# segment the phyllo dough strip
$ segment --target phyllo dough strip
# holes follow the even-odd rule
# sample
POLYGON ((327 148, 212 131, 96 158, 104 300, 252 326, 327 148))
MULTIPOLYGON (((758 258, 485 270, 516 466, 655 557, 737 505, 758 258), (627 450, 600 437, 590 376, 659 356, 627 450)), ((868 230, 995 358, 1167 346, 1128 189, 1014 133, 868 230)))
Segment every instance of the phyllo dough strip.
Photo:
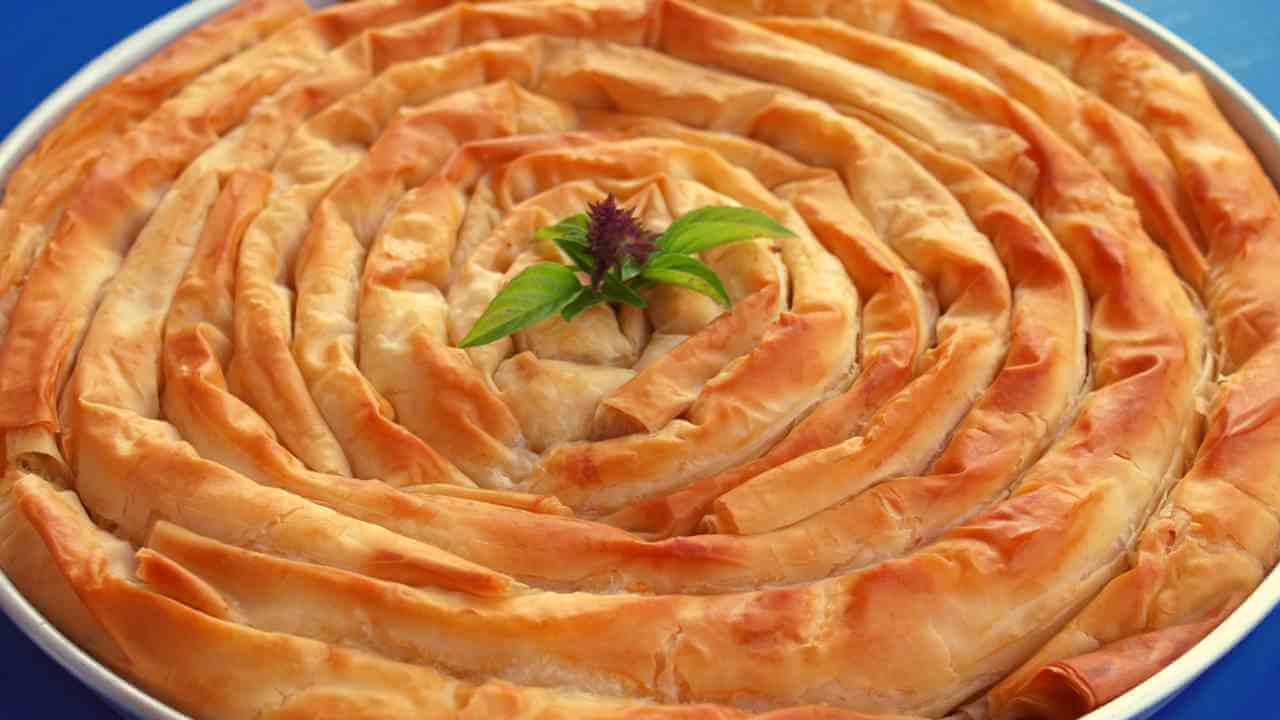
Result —
MULTIPOLYGON (((802 233, 798 239, 777 240, 785 264, 795 277, 794 320, 784 316, 765 333, 763 342, 729 370, 710 381, 688 410, 689 421, 675 421, 655 435, 631 435, 595 442, 552 448, 535 467, 529 488, 541 494, 558 487, 554 494, 571 507, 615 507, 627 498, 652 493, 699 474, 719 470, 737 454, 758 453, 761 433, 776 433, 778 427, 812 405, 851 366, 857 329, 852 292, 834 259, 793 218, 783 220, 802 233), (763 387, 750 382, 748 373, 764 371, 783 336, 814 345, 811 364, 781 380, 781 387, 763 387), (741 427, 725 437, 718 413, 737 413, 741 427), (774 406, 762 402, 763 392, 795 393, 796 397, 774 406), (582 472, 593 476, 590 486, 578 483, 582 472), (648 469, 635 466, 635 458, 648 457, 648 469), (819 338, 831 341, 829 347, 821 346, 819 338), (652 465, 655 458, 662 458, 659 466, 652 465)), ((547 180, 538 167, 555 168, 555 180, 664 173, 688 177, 739 200, 765 206, 780 216, 787 210, 748 174, 730 166, 708 151, 652 140, 539 152, 514 160, 504 172, 509 176, 529 174, 520 187, 547 180)))
POLYGON ((34 438, 6 433, 11 458, 36 449, 43 454, 56 453, 45 437, 59 430, 56 401, 76 358, 76 351, 107 283, 119 269, 134 238, 172 184, 195 158, 244 122, 257 102, 275 92, 366 23, 389 22, 411 11, 413 3, 378 2, 373 4, 340 6, 306 18, 195 80, 107 148, 79 184, 44 252, 37 259, 27 278, 0 351, 0 430, 34 430, 34 438))
POLYGON ((356 324, 365 256, 383 220, 408 187, 422 183, 447 157, 453 148, 467 141, 510 134, 571 129, 572 116, 509 85, 494 85, 485 91, 447 96, 442 103, 400 116, 372 146, 366 159, 346 173, 311 216, 311 228, 301 245, 294 275, 297 295, 293 351, 311 394, 352 461, 355 474, 403 486, 435 482, 470 485, 474 484, 414 433, 394 423, 391 405, 362 375, 356 363, 356 324), (459 106, 462 98, 473 99, 473 106, 459 106))
POLYGON ((1209 256, 1213 269, 1206 292, 1207 302, 1223 348, 1225 369, 1232 370, 1212 402, 1204 443, 1189 474, 1174 488, 1168 504, 1143 533, 1130 571, 1114 581, 1054 641, 992 694, 992 710, 1001 718, 1016 711, 1047 714, 1043 699, 1051 696, 1085 711, 1110 699, 1157 671, 1173 653, 1192 645, 1253 590, 1276 561, 1278 497, 1274 478, 1238 469, 1272 466, 1277 461, 1275 395, 1277 359, 1276 319, 1280 302, 1266 269, 1275 259, 1280 226, 1280 198, 1253 156, 1216 107, 1197 76, 1181 72, 1135 38, 1049 2, 1004 3, 997 12, 982 2, 941 3, 1005 36, 1014 33, 1027 39, 1023 46, 1146 125, 1172 159, 1209 242, 1209 256), (1098 674, 1103 667, 1116 669, 1122 680, 1098 674))
POLYGON ((836 173, 808 168, 768 146, 728 135, 703 131, 652 118, 599 114, 587 120, 604 128, 619 128, 637 136, 664 136, 711 148, 734 163, 748 169, 782 198, 791 202, 815 236, 840 260, 864 300, 857 375, 848 389, 821 403, 763 457, 695 482, 685 489, 635 503, 602 520, 655 540, 692 532, 717 497, 763 472, 812 451, 831 446, 856 434, 875 410, 905 385, 919 369, 930 341, 937 310, 935 301, 912 270, 887 247, 853 204, 836 173))
MULTIPOLYGON (((960 334, 966 337, 964 343, 972 352, 956 353, 950 363, 942 363, 938 373, 951 373, 969 378, 966 382, 980 392, 979 386, 985 383, 998 365, 1003 352, 1000 323, 1007 322, 1008 298, 1002 270, 989 246, 982 250, 985 240, 978 238, 978 263, 994 269, 990 280, 995 287, 992 291, 995 295, 995 328, 989 328, 978 322, 969 323, 960 334), (1003 295, 998 289, 1004 285, 1003 295)), ((864 147, 867 154, 887 163, 899 162, 898 167, 910 173, 907 177, 918 179, 926 187, 931 182, 921 170, 911 171, 912 162, 889 144, 866 131, 849 130, 840 137, 840 141, 855 148, 864 147)), ((933 238, 946 244, 938 235, 931 236, 929 232, 940 231, 941 224, 931 230, 927 221, 923 221, 920 229, 911 226, 913 215, 908 205, 895 215, 890 190, 885 189, 885 222, 894 217, 902 224, 892 227, 893 233, 898 233, 904 247, 912 243, 920 243, 920 252, 924 254, 933 238)), ((760 117, 769 117, 769 107, 749 83, 733 83, 714 91, 698 88, 699 93, 715 93, 711 96, 728 97, 733 92, 745 102, 751 102, 762 108, 760 117)), ((692 114, 707 112, 707 108, 692 104, 687 110, 664 103, 672 112, 688 116, 690 121, 700 124, 725 123, 727 128, 733 128, 742 121, 727 112, 698 118, 692 114)), ((944 413, 939 412, 941 418, 933 421, 936 428, 933 442, 923 442, 925 457, 919 461, 922 467, 940 447, 942 438, 950 427, 944 413)), ((619 57, 606 63, 603 59, 598 60, 601 68, 595 72, 616 75, 625 72, 620 68, 626 53, 619 53, 619 57)), ((629 103, 624 109, 630 112, 655 112, 653 106, 640 105, 639 98, 621 95, 614 101, 629 103)), ((970 311, 977 316, 983 316, 982 301, 974 299, 957 305, 954 317, 970 311)), ((852 173, 861 172, 853 162, 846 166, 845 159, 831 160, 824 158, 815 164, 824 165, 835 165, 852 173)), ((977 234, 957 206, 952 217, 960 228, 968 227, 967 233, 977 234)), ((866 202, 874 202, 877 197, 878 189, 870 183, 858 183, 851 186, 865 189, 869 197, 866 202)), ((631 87, 644 87, 649 81, 631 76, 628 81, 631 87)), ((962 394, 956 401, 964 406, 957 411, 961 416, 968 407, 962 394)), ((585 73, 577 73, 572 77, 580 82, 589 79, 585 73)), ((958 284, 950 300, 960 296, 962 284, 958 284)), ((820 136, 831 135, 830 130, 815 128, 820 136)), ((963 249, 954 251, 956 257, 967 257, 963 249)), ((788 114, 779 105, 778 115, 783 118, 788 114)), ((982 297, 983 290, 975 290, 974 298, 982 297)), ((938 188, 939 197, 945 196, 945 192, 938 188)), ((962 249, 965 242, 956 240, 962 249)), ((672 10, 668 7, 664 20, 672 10)), ((803 283, 797 282, 796 287, 803 287, 803 283)), ((960 418, 954 417, 952 424, 960 418)))
POLYGON ((199 181, 181 184, 180 190, 167 197, 140 236, 106 295, 89 331, 68 391, 67 454, 76 475, 70 481, 84 504, 123 535, 140 541, 157 519, 166 519, 232 542, 293 556, 326 561, 412 584, 440 583, 461 591, 486 594, 507 592, 509 579, 432 548, 315 505, 288 493, 263 487, 221 465, 199 458, 172 425, 158 418, 162 324, 192 255, 226 241, 228 233, 241 233, 263 206, 268 185, 261 173, 232 174, 220 189, 216 173, 194 175, 199 181), (312 537, 327 529, 345 528, 346 540, 320 548, 312 537))
MULTIPOLYGON (((235 341, 229 380, 234 391, 270 423, 286 446, 315 471, 351 475, 349 461, 312 397, 291 348, 293 335, 292 280, 295 256, 309 228, 312 211, 339 178, 354 165, 401 108, 420 105, 449 92, 482 83, 527 77, 532 58, 519 56, 511 45, 510 56, 497 61, 499 54, 464 49, 505 30, 514 35, 551 26, 638 41, 649 21, 649 8, 641 1, 620 6, 601 3, 584 14, 579 6, 567 6, 571 19, 586 26, 557 22, 558 14, 521 14, 522 3, 494 6, 492 11, 461 6, 372 37, 363 53, 353 53, 353 64, 374 81, 300 131, 286 150, 276 170, 288 180, 247 236, 237 270, 235 341)), ((531 7, 555 10, 557 3, 533 3, 531 7)))
MULTIPOLYGON (((1210 270, 1204 255, 1205 241, 1186 190, 1179 183, 1177 170, 1145 128, 1112 106, 1078 87, 1063 73, 977 25, 942 11, 925 0, 878 0, 851 2, 844 0, 751 3, 740 0, 699 0, 699 4, 733 15, 754 18, 762 26, 803 40, 837 36, 846 56, 874 67, 894 63, 895 49, 864 34, 873 32, 930 50, 958 62, 992 82, 1012 98, 1026 105, 1098 168, 1115 187, 1134 199, 1148 234, 1166 248, 1184 280, 1202 292, 1210 270), (841 23, 865 33, 838 32, 841 23)), ((919 75, 912 81, 927 88, 929 78, 919 75)))
POLYGON ((246 0, 197 26, 159 52, 85 97, 60 120, 8 177, 0 210, 0 336, 7 330, 10 315, 27 272, 56 227, 66 203, 97 159, 107 152, 112 143, 196 77, 251 48, 293 20, 309 13, 303 0, 246 0))
MULTIPOLYGON (((461 682, 429 667, 411 665, 291 635, 258 631, 230 620, 237 612, 210 586, 165 555, 147 547, 136 551, 93 525, 76 501, 33 475, 18 477, 14 491, 22 513, 40 530, 58 568, 124 655, 117 666, 142 686, 196 718, 214 720, 340 720, 373 711, 380 720, 409 720, 441 716, 478 720, 500 717, 516 720, 741 720, 749 716, 765 720, 907 720, 911 718, 870 717, 826 707, 800 707, 754 716, 729 707, 709 705, 651 705, 563 690, 529 687, 496 680, 474 683, 461 682)), ((157 533, 199 543, 200 538, 163 524, 157 533)))

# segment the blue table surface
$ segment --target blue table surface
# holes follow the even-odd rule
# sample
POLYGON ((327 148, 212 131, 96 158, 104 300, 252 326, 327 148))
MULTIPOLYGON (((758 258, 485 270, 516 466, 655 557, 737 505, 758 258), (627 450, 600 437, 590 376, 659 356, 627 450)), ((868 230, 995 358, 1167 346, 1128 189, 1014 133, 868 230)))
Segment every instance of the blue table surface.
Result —
MULTIPOLYGON (((80 67, 144 24, 181 4, 175 0, 125 0, 121 3, 80 0, 48 0, 32 3, 10 0, 4 3, 11 31, 0 46, 0 68, 5 68, 0 105, 0 136, 5 135, 43 99, 80 67)), ((1271 111, 1280 113, 1280 72, 1272 65, 1280 60, 1280 24, 1276 20, 1276 0, 1129 0, 1137 7, 1192 42, 1250 89, 1271 111)), ((1203 718, 1280 718, 1269 683, 1280 682, 1280 611, 1276 612, 1241 644, 1157 716, 1157 720, 1187 720, 1203 718)), ((0 718, 115 718, 92 693, 45 656, 5 618, 0 618, 0 675, 7 694, 0 706, 0 718)))

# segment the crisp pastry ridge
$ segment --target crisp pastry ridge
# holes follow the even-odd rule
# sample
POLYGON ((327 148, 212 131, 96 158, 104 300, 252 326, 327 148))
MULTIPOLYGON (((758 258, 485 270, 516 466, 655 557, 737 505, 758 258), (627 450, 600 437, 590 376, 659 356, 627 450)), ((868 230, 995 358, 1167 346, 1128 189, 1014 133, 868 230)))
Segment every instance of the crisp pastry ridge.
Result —
POLYGON ((596 717, 601 718, 1073 718, 1116 698, 1190 649, 1246 598, 1278 560, 1280 492, 1260 468, 1280 460, 1280 296, 1265 275, 1280 264, 1280 195, 1200 83, 1127 34, 1046 0, 557 0, 365 0, 313 11, 297 0, 245 0, 84 99, 11 174, 0 208, 0 422, 7 458, 0 496, 0 568, 73 641, 154 695, 196 718, 596 717), (533 232, 611 193, 655 229, 702 205, 747 205, 786 225, 795 237, 753 240, 703 253, 735 301, 730 310, 683 288, 655 287, 646 310, 598 305, 569 323, 555 317, 481 348, 456 346, 503 283, 533 262, 565 258, 533 232))

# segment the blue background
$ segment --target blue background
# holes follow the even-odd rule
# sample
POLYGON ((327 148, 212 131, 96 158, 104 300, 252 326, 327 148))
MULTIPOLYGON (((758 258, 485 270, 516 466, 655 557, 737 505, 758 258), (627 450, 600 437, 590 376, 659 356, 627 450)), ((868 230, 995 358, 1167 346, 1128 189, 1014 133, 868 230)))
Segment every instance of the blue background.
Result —
MULTIPOLYGON (((31 3, 26 0, 6 0, 3 4, 9 32, 0 46, 0 137, 8 134, 38 103, 80 67, 144 24, 181 4, 175 0, 57 0, 31 3)), ((1130 0, 1131 4, 1173 29, 1223 66, 1274 112, 1280 112, 1280 27, 1275 0, 1130 0)), ((1230 654, 1212 668, 1158 716, 1156 720, 1186 720, 1205 718, 1280 718, 1273 682, 1280 684, 1280 610, 1230 654)), ((63 719, 115 717, 94 695, 45 656, 0 615, 0 684, 5 688, 0 717, 17 719, 54 718, 63 719)))

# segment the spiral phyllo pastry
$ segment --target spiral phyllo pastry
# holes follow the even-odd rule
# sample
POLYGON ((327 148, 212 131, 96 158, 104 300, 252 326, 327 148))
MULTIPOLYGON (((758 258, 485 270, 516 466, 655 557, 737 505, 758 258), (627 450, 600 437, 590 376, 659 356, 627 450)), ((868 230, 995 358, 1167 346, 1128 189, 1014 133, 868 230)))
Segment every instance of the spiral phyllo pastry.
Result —
POLYGON ((1280 196, 1199 81, 1130 36, 1047 0, 366 0, 313 11, 296 0, 245 0, 85 98, 10 176, 0 211, 0 421, 7 461, 0 497, 0 564, 17 586, 58 628, 123 676, 195 718, 655 718, 1074 717, 1123 693, 1191 647, 1247 597, 1278 560, 1280 502, 1280 196), (701 252, 734 301, 727 307, 682 286, 646 287, 644 307, 602 302, 568 321, 556 315, 484 346, 458 346, 496 294, 532 263, 570 260, 535 231, 610 197, 656 232, 702 206, 750 207, 789 230, 701 252))

